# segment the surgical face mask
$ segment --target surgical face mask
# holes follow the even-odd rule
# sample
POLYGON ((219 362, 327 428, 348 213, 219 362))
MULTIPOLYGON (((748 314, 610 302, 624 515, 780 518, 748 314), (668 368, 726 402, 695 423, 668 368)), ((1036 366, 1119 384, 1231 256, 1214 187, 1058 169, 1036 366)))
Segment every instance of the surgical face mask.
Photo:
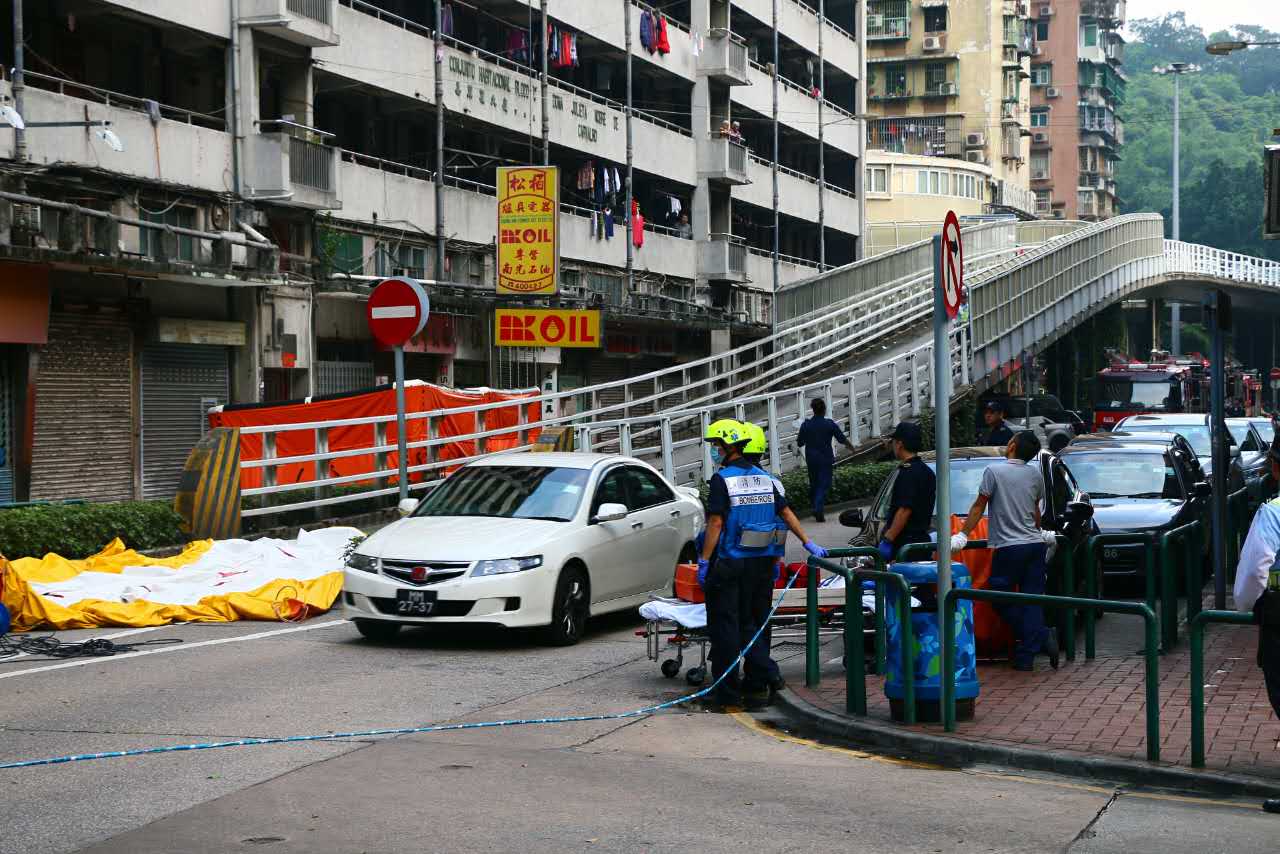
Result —
POLYGON ((723 460, 723 454, 719 446, 713 445, 710 450, 712 462, 717 465, 721 464, 723 460))

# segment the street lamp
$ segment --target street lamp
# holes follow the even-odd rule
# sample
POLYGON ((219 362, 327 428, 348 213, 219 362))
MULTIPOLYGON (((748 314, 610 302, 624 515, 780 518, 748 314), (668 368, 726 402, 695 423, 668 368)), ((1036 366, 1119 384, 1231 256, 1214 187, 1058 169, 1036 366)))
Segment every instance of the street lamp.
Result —
MULTIPOLYGON (((1166 66, 1157 66, 1152 69, 1153 73, 1160 75, 1173 75, 1175 85, 1173 123, 1173 180, 1172 203, 1172 239, 1176 241, 1180 240, 1180 77, 1185 74, 1194 73, 1200 70, 1200 66, 1184 62, 1173 62, 1166 66)), ((1181 354, 1180 329, 1180 304, 1174 301, 1171 305, 1171 333, 1170 350, 1176 355, 1181 354)))
POLYGON ((1276 41, 1262 42, 1230 41, 1222 41, 1208 44, 1206 47, 1206 52, 1211 55, 1220 56, 1225 56, 1237 51, 1244 50, 1256 46, 1280 46, 1280 42, 1276 41))

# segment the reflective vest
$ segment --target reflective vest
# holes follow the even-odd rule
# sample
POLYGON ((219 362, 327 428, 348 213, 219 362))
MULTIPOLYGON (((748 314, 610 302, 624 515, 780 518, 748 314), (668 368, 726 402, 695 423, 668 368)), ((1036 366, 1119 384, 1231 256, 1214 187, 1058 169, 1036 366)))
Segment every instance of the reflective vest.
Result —
POLYGON ((726 483, 730 506, 724 526, 719 546, 720 553, 728 558, 743 559, 761 557, 781 557, 784 553, 786 529, 776 515, 774 498, 775 486, 773 478, 762 469, 754 466, 748 469, 734 468, 734 474, 728 474, 723 468, 720 473, 726 483))

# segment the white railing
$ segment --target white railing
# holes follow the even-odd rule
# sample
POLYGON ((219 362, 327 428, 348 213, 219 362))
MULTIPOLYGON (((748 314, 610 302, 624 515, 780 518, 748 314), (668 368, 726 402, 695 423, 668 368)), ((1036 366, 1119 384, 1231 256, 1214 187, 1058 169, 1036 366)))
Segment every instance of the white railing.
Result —
POLYGON ((1164 240, 1164 256, 1168 265, 1167 272, 1191 275, 1203 275, 1261 285, 1280 286, 1280 262, 1241 254, 1202 245, 1170 240, 1164 240))

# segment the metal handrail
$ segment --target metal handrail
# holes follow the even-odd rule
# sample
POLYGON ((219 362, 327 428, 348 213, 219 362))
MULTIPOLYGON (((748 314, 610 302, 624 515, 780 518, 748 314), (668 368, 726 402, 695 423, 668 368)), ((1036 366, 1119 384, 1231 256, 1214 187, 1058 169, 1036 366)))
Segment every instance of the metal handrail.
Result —
POLYGON ((1159 714, 1159 635, 1156 615, 1146 604, 1131 602, 967 588, 951 588, 943 598, 941 616, 943 657, 941 678, 944 731, 956 731, 955 690, 955 659, 956 631, 954 615, 958 599, 1015 605, 1084 609, 1090 615, 1095 611, 1135 615, 1143 617, 1146 643, 1143 651, 1146 668, 1146 753, 1149 761, 1158 761, 1160 757, 1159 714))
POLYGON ((1162 646, 1165 651, 1171 650, 1178 642, 1178 619, 1174 570, 1173 564, 1180 554, 1186 581, 1186 615, 1189 623, 1200 610, 1200 597, 1203 586, 1200 557, 1203 532, 1199 519, 1159 534, 1159 542, 1161 569, 1161 624, 1162 646))
MULTIPOLYGON (((66 96, 68 87, 97 95, 102 98, 104 106, 121 108, 141 112, 148 112, 148 104, 155 103, 162 118, 177 121, 183 121, 164 115, 168 112, 185 118, 184 124, 210 127, 215 130, 226 130, 227 124, 226 119, 218 116, 168 105, 149 99, 114 91, 69 79, 27 70, 23 74, 23 79, 29 84, 34 83, 36 88, 48 91, 40 82, 56 83, 57 94, 66 96)), ((81 97, 72 93, 70 97, 81 97)))
POLYGON ((316 135, 327 139, 336 137, 335 133, 326 131, 282 118, 254 120, 254 124, 261 128, 269 125, 289 129, 284 132, 299 131, 316 135))
POLYGON ((1199 768, 1205 766, 1204 700, 1205 679, 1204 674, 1204 634, 1208 623, 1218 623, 1242 625, 1257 625, 1254 613, 1211 609, 1201 611, 1188 619, 1188 630, 1190 649, 1189 677, 1190 681, 1191 741, 1191 766, 1199 768))

